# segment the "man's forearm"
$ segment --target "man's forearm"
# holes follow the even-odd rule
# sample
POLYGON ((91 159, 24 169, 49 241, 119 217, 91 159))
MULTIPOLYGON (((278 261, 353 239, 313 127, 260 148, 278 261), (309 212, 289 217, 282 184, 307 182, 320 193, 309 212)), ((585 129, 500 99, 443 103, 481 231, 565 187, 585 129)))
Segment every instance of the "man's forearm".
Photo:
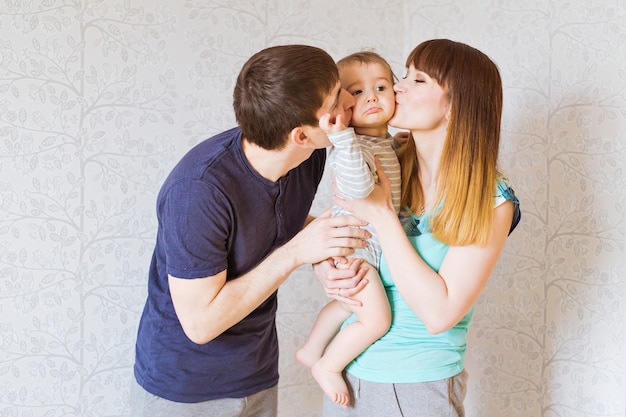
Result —
POLYGON ((195 343, 201 344, 208 343, 245 318, 261 304, 270 297, 298 266, 295 255, 289 251, 289 247, 285 245, 276 249, 254 268, 242 276, 226 281, 215 297, 197 311, 193 335, 187 334, 195 343))

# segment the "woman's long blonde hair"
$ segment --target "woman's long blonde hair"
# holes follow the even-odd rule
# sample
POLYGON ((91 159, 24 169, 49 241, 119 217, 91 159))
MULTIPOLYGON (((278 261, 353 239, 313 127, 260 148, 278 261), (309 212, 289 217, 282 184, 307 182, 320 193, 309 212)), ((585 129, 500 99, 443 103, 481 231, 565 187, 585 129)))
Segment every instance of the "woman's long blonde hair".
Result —
MULTIPOLYGON (((421 43, 410 54, 406 62, 407 68, 411 65, 429 75, 447 92, 451 105, 447 131, 437 177, 436 199, 433 206, 438 208, 430 223, 432 233, 439 240, 450 245, 486 244, 491 237, 493 218, 494 194, 499 173, 497 166, 502 108, 502 81, 497 67, 493 61, 483 53, 465 44, 445 39, 437 39, 421 43)), ((414 140, 411 136, 399 156, 402 167, 402 204, 418 214, 425 203, 418 173, 418 162, 414 140)))

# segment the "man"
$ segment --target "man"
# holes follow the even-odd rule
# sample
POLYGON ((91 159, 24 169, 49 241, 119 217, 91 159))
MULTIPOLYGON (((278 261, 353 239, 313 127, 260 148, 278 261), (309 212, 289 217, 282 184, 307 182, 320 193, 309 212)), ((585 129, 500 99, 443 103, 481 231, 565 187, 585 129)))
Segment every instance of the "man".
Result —
POLYGON ((278 345, 275 324, 277 287, 299 266, 349 254, 369 236, 365 230, 353 227, 364 224, 352 216, 330 217, 327 213, 314 220, 307 216, 323 171, 329 139, 319 125, 319 118, 326 114, 349 122, 355 99, 340 87, 337 69, 331 57, 321 49, 302 45, 288 45, 265 49, 252 56, 240 71, 234 91, 234 107, 238 126, 197 145, 178 163, 164 183, 157 199, 158 233, 150 270, 147 301, 139 324, 134 372, 138 385, 134 386, 131 400, 132 416, 188 416, 197 415, 274 417, 277 413, 278 345))

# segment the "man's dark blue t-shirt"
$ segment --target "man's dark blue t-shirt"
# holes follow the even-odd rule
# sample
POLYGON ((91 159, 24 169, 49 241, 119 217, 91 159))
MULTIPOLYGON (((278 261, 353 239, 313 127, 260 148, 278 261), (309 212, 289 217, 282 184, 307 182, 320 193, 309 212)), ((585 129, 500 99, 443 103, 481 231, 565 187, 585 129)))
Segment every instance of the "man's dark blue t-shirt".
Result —
POLYGON ((303 227, 323 172, 326 154, 324 149, 314 151, 310 158, 275 182, 263 178, 249 164, 242 150, 240 129, 234 128, 198 144, 178 163, 164 183, 157 199, 158 233, 149 274, 148 297, 139 325, 134 372, 138 383, 153 394, 172 401, 192 403, 221 398, 241 398, 274 386, 278 381, 278 344, 275 325, 277 301, 276 292, 240 322, 207 344, 197 345, 186 337, 175 313, 168 287, 168 274, 178 278, 205 278, 227 270, 227 280, 235 279, 253 268, 274 249, 289 240, 303 227))

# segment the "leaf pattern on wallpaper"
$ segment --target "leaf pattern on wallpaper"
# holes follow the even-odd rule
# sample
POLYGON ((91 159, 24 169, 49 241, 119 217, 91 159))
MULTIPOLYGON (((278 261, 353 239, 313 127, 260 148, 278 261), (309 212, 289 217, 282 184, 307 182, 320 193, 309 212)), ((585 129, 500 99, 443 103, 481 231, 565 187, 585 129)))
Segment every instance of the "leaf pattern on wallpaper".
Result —
POLYGON ((163 138, 155 140, 150 131, 158 123, 173 124, 173 71, 165 68, 164 41, 175 23, 168 13, 153 8, 133 7, 128 3, 50 1, 46 2, 6 2, 0 8, 2 34, 11 33, 0 41, 0 126, 1 148, 0 211, 0 274, 2 284, 0 339, 2 348, 0 410, 13 416, 32 408, 53 415, 117 414, 124 410, 129 362, 139 301, 135 292, 144 293, 132 278, 147 266, 132 264, 129 260, 150 250, 154 233, 152 214, 141 213, 137 202, 155 193, 172 146, 163 138), (146 65, 159 65, 162 72, 152 79, 144 78, 146 65), (116 394, 105 400, 104 387, 116 394), (31 321, 7 320, 15 317, 31 317, 31 321))

